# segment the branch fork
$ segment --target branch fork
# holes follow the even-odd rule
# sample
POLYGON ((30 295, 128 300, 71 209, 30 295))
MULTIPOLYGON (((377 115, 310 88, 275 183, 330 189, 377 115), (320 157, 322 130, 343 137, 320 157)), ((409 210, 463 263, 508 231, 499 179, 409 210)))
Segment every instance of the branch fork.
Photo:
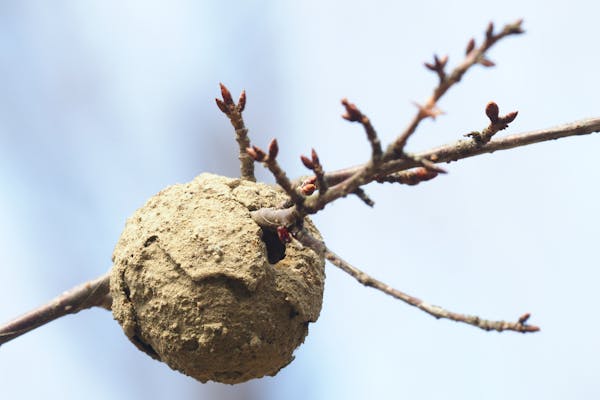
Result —
POLYGON ((530 314, 525 314, 515 322, 492 321, 469 315, 452 312, 441 307, 432 305, 391 287, 356 268, 331 251, 323 242, 314 238, 303 228, 302 221, 305 216, 316 213, 338 198, 354 194, 371 207, 373 203, 361 187, 371 182, 386 182, 413 185, 432 179, 446 171, 435 164, 453 159, 463 158, 482 153, 482 149, 493 151, 486 148, 496 133, 506 128, 518 116, 516 111, 500 117, 498 105, 492 102, 486 106, 486 114, 490 121, 489 126, 480 132, 469 134, 475 144, 469 146, 460 141, 455 144, 419 154, 410 154, 405 151, 406 144, 423 120, 429 118, 434 119, 442 113, 437 104, 439 100, 452 86, 456 84, 471 67, 478 64, 488 67, 496 65, 486 57, 487 50, 502 38, 523 32, 520 20, 503 28, 499 33, 494 33, 493 23, 488 25, 482 46, 477 47, 474 38, 467 43, 465 60, 450 72, 446 72, 448 57, 434 56, 433 63, 425 63, 426 68, 436 73, 439 81, 432 94, 423 105, 417 105, 418 111, 403 132, 383 151, 379 138, 370 120, 357 106, 346 99, 341 100, 345 111, 342 117, 348 121, 360 123, 365 131, 371 150, 371 157, 365 164, 344 170, 325 173, 315 149, 311 150, 311 157, 301 156, 301 161, 314 175, 302 181, 298 192, 280 169, 274 158, 255 147, 248 149, 248 153, 256 161, 263 162, 290 197, 292 206, 284 209, 263 209, 252 213, 256 222, 264 228, 280 231, 282 226, 300 243, 323 255, 333 264, 349 274, 365 286, 372 287, 420 309, 437 318, 444 318, 472 325, 485 330, 528 332, 538 331, 539 327, 527 324, 530 314), (316 190, 320 191, 317 196, 311 196, 316 190))

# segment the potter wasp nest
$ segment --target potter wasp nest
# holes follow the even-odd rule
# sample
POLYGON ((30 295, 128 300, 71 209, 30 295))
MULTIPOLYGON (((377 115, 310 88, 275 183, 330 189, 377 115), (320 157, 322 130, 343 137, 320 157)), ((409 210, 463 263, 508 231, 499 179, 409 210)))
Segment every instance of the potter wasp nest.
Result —
MULTIPOLYGON (((293 352, 304 340, 308 332, 308 324, 317 320, 321 308, 324 283, 324 260, 312 250, 293 243, 283 246, 275 233, 261 229, 251 218, 250 212, 265 207, 275 207, 286 200, 285 194, 276 188, 265 184, 207 174, 202 174, 189 183, 171 186, 154 196, 128 220, 114 251, 110 284, 113 314, 127 336, 139 349, 179 371, 203 382, 210 380, 232 384, 276 373, 293 360, 293 352)), ((318 237, 318 231, 307 218, 305 225, 312 234, 318 237)))

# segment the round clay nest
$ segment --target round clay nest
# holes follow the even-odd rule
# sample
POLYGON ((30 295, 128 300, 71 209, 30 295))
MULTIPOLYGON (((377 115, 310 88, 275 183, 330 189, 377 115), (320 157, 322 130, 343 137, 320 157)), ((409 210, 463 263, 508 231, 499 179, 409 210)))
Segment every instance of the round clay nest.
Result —
MULTIPOLYGON (((286 200, 286 195, 276 188, 268 185, 202 173, 190 183, 168 187, 153 197, 130 217, 114 251, 110 285, 113 314, 130 340, 141 350, 179 371, 203 382, 210 380, 232 384, 276 373, 294 359, 292 353, 304 340, 308 331, 308 324, 317 320, 321 308, 324 284, 324 259, 311 250, 294 243, 283 246, 274 233, 264 231, 251 219, 250 211, 279 205, 286 200)), ((312 234, 319 237, 318 231, 307 218, 304 224, 312 234)))

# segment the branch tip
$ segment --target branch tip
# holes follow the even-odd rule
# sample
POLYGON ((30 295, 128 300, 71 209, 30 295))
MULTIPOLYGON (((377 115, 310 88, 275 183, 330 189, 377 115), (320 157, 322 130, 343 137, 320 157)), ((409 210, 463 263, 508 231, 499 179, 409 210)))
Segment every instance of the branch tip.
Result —
POLYGON ((303 155, 300 156, 301 161, 306 168, 312 170, 314 169, 314 166, 311 160, 307 157, 303 155))
POLYGON ((341 102, 342 104, 345 108, 346 112, 341 117, 351 122, 361 122, 363 115, 358 108, 354 103, 350 103, 345 97, 341 102))
POLYGON ((319 165, 320 165, 320 161, 318 156, 317 153, 314 148, 312 150, 311 148, 311 153, 312 163, 314 166, 319 165))
POLYGON ((516 118, 518 114, 518 111, 514 111, 505 115, 502 119, 504 123, 508 124, 514 121, 516 118))
POLYGON ((426 68, 436 73, 439 78, 441 84, 446 78, 445 67, 448 61, 448 55, 442 56, 441 58, 436 54, 434 54, 434 62, 432 63, 425 62, 424 64, 426 68))
POLYGON ((219 83, 222 97, 225 104, 229 106, 234 105, 233 99, 230 92, 226 86, 222 83, 219 83))
POLYGON ((246 91, 244 90, 243 89, 238 100, 238 109, 240 113, 244 111, 246 104, 246 91))
POLYGON ((374 207, 375 203, 362 188, 358 188, 352 193, 355 195, 368 206, 370 207, 374 207))
POLYGON ((468 56, 475 47, 476 43, 474 38, 471 38, 468 43, 465 52, 465 54, 468 56))
POLYGON ((490 102, 486 105, 485 112, 486 114, 492 124, 494 124, 498 122, 499 116, 499 108, 496 102, 490 102))
POLYGON ((492 21, 490 21, 488 25, 485 33, 487 41, 492 39, 494 35, 493 30, 494 32, 494 25, 492 21))
POLYGON ((236 140, 238 144, 240 165, 241 178, 250 181, 256 181, 253 162, 248 156, 250 155, 247 150, 250 146, 250 141, 248 137, 248 130, 245 126, 242 114, 246 104, 246 93, 243 89, 239 97, 237 106, 234 102, 230 92, 224 84, 220 83, 220 87, 222 99, 215 99, 218 107, 227 117, 235 130, 236 140))
POLYGON ((525 324, 530 317, 532 315, 529 313, 525 313, 518 319, 518 323, 523 324, 525 324))
POLYGON ((276 139, 274 137, 270 143, 268 149, 268 158, 271 160, 275 160, 278 154, 279 150, 278 143, 276 139))
POLYGON ((229 112, 228 107, 223 101, 217 98, 215 98, 216 104, 220 111, 226 114, 229 112))
POLYGON ((525 31, 522 27, 523 21, 525 21, 521 18, 516 21, 512 24, 508 25, 505 29, 506 29, 508 34, 521 34, 525 33, 525 31))
POLYGON ((325 256, 332 264, 348 274, 365 286, 373 288, 404 302, 425 312, 438 319, 443 318, 470 325, 487 331, 491 330, 495 330, 499 332, 506 331, 514 331, 523 333, 539 331, 539 327, 526 325, 520 322, 514 323, 503 321, 495 321, 483 319, 477 316, 462 314, 450 311, 438 306, 430 304, 416 297, 410 295, 374 278, 361 270, 355 267, 330 250, 323 241, 316 239, 304 228, 297 228, 291 232, 295 238, 302 244, 325 256))
POLYGON ((483 66, 488 68, 490 67, 494 67, 496 64, 492 61, 486 58, 482 58, 479 62, 479 64, 483 66))

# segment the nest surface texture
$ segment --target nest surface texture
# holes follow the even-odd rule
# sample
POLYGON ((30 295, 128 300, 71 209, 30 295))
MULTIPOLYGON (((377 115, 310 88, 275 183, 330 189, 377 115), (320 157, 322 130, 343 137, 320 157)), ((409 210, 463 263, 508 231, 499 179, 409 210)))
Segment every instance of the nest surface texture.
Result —
MULTIPOLYGON (((294 243, 282 246, 275 233, 264 231, 251 219, 250 211, 280 205, 286 198, 285 194, 273 186, 209 174, 202 174, 189 183, 170 186, 153 197, 130 217, 114 251, 111 278, 112 307, 114 318, 119 322, 128 338, 141 350, 172 368, 203 382, 210 380, 233 384, 276 373, 293 360, 293 352, 304 340, 308 331, 308 324, 317 320, 322 304, 324 281, 324 259, 311 250, 294 243)), ((304 225, 318 238, 318 231, 307 218, 304 225)))

